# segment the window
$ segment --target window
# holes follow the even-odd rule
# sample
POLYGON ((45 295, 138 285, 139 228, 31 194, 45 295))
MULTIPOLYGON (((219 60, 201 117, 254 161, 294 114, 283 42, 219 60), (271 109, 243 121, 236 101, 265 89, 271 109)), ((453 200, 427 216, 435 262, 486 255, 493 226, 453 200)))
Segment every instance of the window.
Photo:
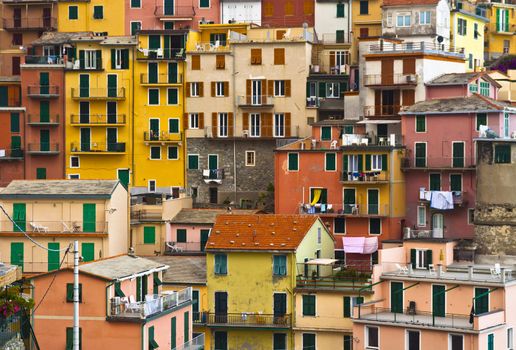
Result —
POLYGON ((426 116, 422 115, 417 115, 415 119, 416 123, 416 132, 426 132, 426 116))
POLYGON ((480 81, 480 93, 481 95, 489 97, 490 93, 490 86, 489 82, 480 81))
POLYGON ((227 333, 228 332, 217 331, 215 332, 214 333, 214 343, 215 350, 228 350, 227 333))
POLYGON ((507 331, 507 349, 512 350, 514 349, 513 329, 514 328, 508 328, 507 331))
POLYGON ((260 49, 251 49, 251 64, 254 65, 261 65, 262 63, 262 50, 260 49))
POLYGON ((215 266, 214 270, 215 274, 224 275, 228 274, 227 273, 227 255, 225 254, 215 254, 214 258, 215 260, 215 266))
POLYGON ((509 9, 497 8, 497 19, 496 24, 497 22, 496 28, 498 32, 509 32, 509 9))
POLYGON ((461 168, 465 166, 464 151, 465 153, 465 143, 463 142, 452 142, 452 166, 455 167, 461 168))
POLYGON ((316 348, 316 334, 310 333, 303 333, 303 339, 302 350, 315 350, 316 348))
POLYGON ((78 174, 69 174, 68 177, 70 179, 80 179, 80 175, 78 174))
POLYGON ((344 213, 347 214, 353 214, 357 207, 356 204, 356 192, 354 188, 345 188, 344 191, 344 213))
POLYGON ((420 269, 427 269, 428 265, 432 263, 432 250, 424 249, 411 249, 411 260, 413 268, 420 269))
POLYGON ((326 97, 329 98, 339 98, 340 94, 340 84, 335 82, 328 82, 330 83, 326 83, 326 97))
POLYGON ((419 331, 407 330, 406 333, 406 345, 407 343, 406 349, 409 350, 420 350, 420 333, 419 331))
POLYGON ((274 137, 284 137, 285 135, 285 116, 282 112, 278 114, 274 114, 274 137))
POLYGON ((287 336, 286 334, 282 333, 274 333, 273 338, 273 350, 287 350, 286 342, 287 336))
POLYGON ((225 69, 225 55, 216 55, 216 69, 225 69))
POLYGON ((468 208, 468 225, 473 225, 474 223, 475 213, 475 209, 473 208, 468 208))
POLYGON ((511 146, 507 144, 508 145, 495 145, 494 152, 494 162, 500 164, 510 164, 511 162, 511 146))
POLYGON ((431 23, 431 12, 429 11, 421 11, 419 14, 419 24, 424 25, 430 25, 431 23))
POLYGON ((334 233, 337 234, 345 234, 346 232, 345 218, 341 217, 338 217, 334 219, 334 233))
POLYGON ((321 128, 321 140, 326 141, 327 141, 331 140, 332 136, 332 128, 328 126, 324 126, 322 127, 321 128))
POLYGON ((70 159, 70 168, 79 168, 80 166, 80 158, 77 156, 71 156, 70 159))
POLYGON ((431 173, 433 174, 429 174, 429 187, 430 191, 441 191, 441 174, 439 173, 431 173))
POLYGON ((143 239, 143 243, 146 244, 155 244, 155 240, 156 236, 155 231, 155 227, 153 226, 144 226, 143 239))
POLYGON ((477 113, 476 118, 476 128, 477 132, 479 130, 481 125, 487 126, 488 125, 487 118, 487 113, 477 113))
POLYGON ((410 27, 411 23, 411 16, 409 15, 397 15, 397 27, 410 27))
MULTIPOLYGON (((66 302, 74 303, 74 284, 72 283, 67 283, 66 286, 66 302)), ((82 303, 82 283, 79 283, 79 302, 82 303)))
POLYGON ((302 312, 303 316, 315 316, 316 314, 316 296, 314 295, 303 295, 302 298, 303 305, 302 306, 302 312))
POLYGON ((462 175, 460 174, 450 174, 450 191, 457 191, 461 192, 462 190, 462 175))
POLYGON ((474 307, 475 315, 478 315, 489 312, 489 289, 487 288, 474 288, 475 303, 474 307))
POLYGON ((148 89, 148 105, 159 105, 159 89, 148 89))
POLYGON ((209 8, 210 6, 210 0, 199 0, 199 7, 202 8, 209 8))
POLYGON ((344 3, 337 3, 337 7, 336 9, 337 11, 336 16, 337 18, 341 18, 345 17, 345 7, 344 3))
POLYGON ((249 119, 250 117, 250 136, 253 137, 260 137, 261 133, 260 134, 261 128, 261 121, 260 114, 254 113, 249 115, 249 119))
POLYGON ((283 48, 274 48, 274 65, 284 65, 285 63, 285 49, 283 48))
MULTIPOLYGON (((170 105, 178 105, 178 89, 176 88, 168 88, 167 91, 167 104, 170 105)), ((159 97, 158 100, 159 102, 159 97)))
POLYGON ((114 69, 128 69, 129 67, 129 50, 127 49, 111 49, 111 68, 114 69))
POLYGON ((473 54, 470 53, 468 56, 468 65, 469 69, 473 69, 473 54))
POLYGON ((218 119, 217 117, 218 122, 218 126, 217 130, 218 132, 218 137, 228 137, 228 113, 218 113, 218 119))
POLYGON ((188 169, 191 170, 198 170, 199 168, 199 155, 195 154, 189 154, 188 157, 188 169))
POLYGON ((369 221, 369 234, 376 235, 380 235, 381 233, 381 219, 379 218, 370 218, 369 221))
POLYGON ((469 91, 472 93, 477 93, 478 91, 478 84, 473 84, 472 82, 469 86, 469 91))
POLYGON ((198 82, 193 82, 191 83, 190 84, 190 97, 199 97, 200 95, 200 83, 198 82))
POLYGON ((273 256, 273 275, 280 276, 286 276, 287 272, 287 259, 286 255, 277 255, 273 256))
POLYGON ((275 80, 274 83, 274 96, 277 97, 284 97, 285 95, 285 81, 283 80, 275 80))
POLYGON ((369 1, 367 0, 360 0, 360 15, 365 15, 369 14, 369 10, 368 12, 369 6, 369 1))
POLYGON ((161 147, 159 146, 151 146, 150 149, 150 159, 153 160, 160 160, 161 158, 161 147))
POLYGON ((154 350, 159 348, 159 344, 156 341, 154 336, 155 332, 154 326, 150 326, 148 329, 148 349, 150 350, 154 350))
POLYGON ((458 22, 457 26, 458 32, 459 35, 464 36, 467 34, 467 22, 465 19, 459 18, 458 17, 458 22))
POLYGON ((199 114, 197 113, 190 113, 188 117, 189 119, 189 124, 188 122, 189 128, 190 129, 198 129, 199 127, 199 114))
POLYGON ((170 160, 178 160, 179 158, 178 151, 178 147, 176 146, 169 146, 167 152, 167 158, 170 160))
POLYGON ((366 345, 367 349, 379 349, 379 329, 378 327, 366 326, 366 345))
POLYGON ((463 347, 463 335, 457 334, 450 334, 449 337, 449 350, 464 350, 463 347))
POLYGON ((299 154, 297 153, 288 153, 288 171, 299 171, 299 154))
POLYGON ((131 0, 131 8, 141 8, 141 0, 131 0))
POLYGON ((23 37, 22 33, 13 33, 12 38, 12 44, 17 46, 18 45, 23 45, 23 37))
MULTIPOLYGON (((66 327, 66 350, 73 350, 73 327, 66 327)), ((82 350, 82 328, 79 328, 79 349, 82 350)))
POLYGON ((200 55, 192 55, 191 58, 191 69, 194 70, 200 70, 201 68, 201 59, 200 55))
POLYGON ((68 16, 69 20, 77 20, 78 18, 78 6, 73 5, 68 7, 68 16))
POLYGON ((179 133, 179 119, 175 118, 172 118, 168 120, 169 124, 169 133, 179 133))
POLYGON ((494 333, 489 333, 487 339, 487 350, 493 350, 495 349, 494 344, 494 333))
POLYGON ((137 34, 141 29, 142 23, 141 25, 141 21, 132 21, 130 22, 131 28, 131 35, 133 36, 137 34))
POLYGON ((426 225, 426 207, 424 206, 418 206, 417 209, 417 225, 420 227, 425 227, 426 225))
POLYGON ((326 153, 325 156, 325 171, 336 171, 336 153, 326 153))
POLYGON ((224 82, 216 82, 215 85, 215 96, 218 97, 224 97, 225 95, 224 82))
MULTIPOLYGON (((386 164, 383 164, 383 158, 386 158, 386 155, 381 155, 375 154, 377 155, 370 155, 371 163, 370 170, 377 171, 386 170, 386 164)), ((367 170, 367 165, 368 155, 366 155, 366 168, 367 170)))
POLYGON ((36 168, 36 179, 46 179, 46 168, 36 168))
POLYGON ((245 165, 248 166, 255 166, 255 151, 246 151, 245 154, 245 165))
POLYGON ((93 18, 96 19, 103 19, 103 6, 94 6, 93 18))
POLYGON ((100 58, 100 49, 97 53, 97 50, 84 50, 84 58, 83 62, 84 66, 83 65, 84 69, 101 69, 100 58), (98 65, 97 67, 97 59, 99 59, 98 65), (99 54, 99 56, 96 55, 99 54))
POLYGON ((186 243, 187 241, 187 230, 185 229, 177 229, 176 232, 176 239, 178 243, 186 243))
POLYGON ((426 167, 426 143, 415 142, 415 167, 426 167))

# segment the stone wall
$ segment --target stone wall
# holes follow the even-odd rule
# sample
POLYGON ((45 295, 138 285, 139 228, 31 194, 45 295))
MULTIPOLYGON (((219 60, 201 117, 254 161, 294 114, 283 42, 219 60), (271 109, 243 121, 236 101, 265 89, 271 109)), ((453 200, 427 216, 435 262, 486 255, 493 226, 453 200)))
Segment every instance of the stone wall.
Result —
POLYGON ((481 254, 504 255, 516 255, 516 226, 512 225, 475 225, 475 241, 478 245, 478 249, 477 252, 481 254))

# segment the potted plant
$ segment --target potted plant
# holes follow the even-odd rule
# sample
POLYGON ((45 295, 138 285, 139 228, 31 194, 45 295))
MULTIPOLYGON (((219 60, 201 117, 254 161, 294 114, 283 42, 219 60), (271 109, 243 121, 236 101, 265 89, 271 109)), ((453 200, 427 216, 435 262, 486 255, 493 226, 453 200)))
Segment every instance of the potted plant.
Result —
POLYGON ((7 287, 0 292, 0 315, 6 318, 11 316, 17 313, 23 309, 28 310, 32 309, 34 303, 32 299, 26 299, 21 295, 21 291, 20 287, 7 287))

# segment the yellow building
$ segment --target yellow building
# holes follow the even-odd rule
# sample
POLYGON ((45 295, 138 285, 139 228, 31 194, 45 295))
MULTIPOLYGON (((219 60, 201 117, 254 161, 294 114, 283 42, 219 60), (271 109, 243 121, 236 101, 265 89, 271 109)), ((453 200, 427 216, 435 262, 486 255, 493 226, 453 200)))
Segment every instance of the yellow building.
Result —
POLYGON ((184 107, 184 96, 183 87, 185 68, 185 48, 188 31, 174 30, 150 30, 139 32, 135 63, 134 80, 135 91, 134 98, 134 152, 133 157, 135 166, 133 186, 147 188, 149 192, 153 192, 160 188, 170 192, 171 188, 177 191, 185 187, 185 136, 183 123, 184 107))
POLYGON ((477 71, 484 66, 484 39, 485 27, 489 25, 485 9, 466 1, 452 2, 452 9, 450 19, 450 44, 456 48, 463 48, 466 61, 466 71, 477 71))
POLYGON ((117 180, 14 180, 0 193, 0 202, 14 222, 9 221, 4 215, 0 221, 0 250, 4 259, 21 267, 24 274, 39 273, 58 269, 62 260, 65 266, 73 266, 73 254, 68 254, 65 260, 65 249, 75 240, 79 240, 79 251, 85 262, 126 253, 128 248, 128 202, 127 191, 117 180), (45 251, 26 239, 22 232, 27 232, 39 243, 54 251, 45 251))
POLYGON ((92 0, 88 1, 65 0, 58 1, 58 32, 73 32, 88 31, 100 33, 108 33, 104 35, 114 36, 125 35, 125 1, 119 1, 92 0))
POLYGON ((132 135, 133 95, 133 48, 137 41, 131 37, 103 37, 78 35, 71 41, 75 48, 76 58, 69 62, 69 66, 65 73, 66 95, 66 176, 71 179, 120 179, 124 185, 135 182, 130 177, 130 171, 134 168, 131 139, 132 135))
POLYGON ((216 349, 239 349, 245 346, 256 350, 281 349, 293 349, 295 345, 292 331, 293 317, 295 313, 295 292, 297 269, 298 264, 317 258, 333 258, 334 240, 322 222, 315 216, 291 215, 218 215, 207 244, 206 257, 209 312, 205 320, 211 333, 212 343, 216 349))
POLYGON ((486 16, 489 20, 489 24, 487 26, 487 30, 484 34, 485 48, 485 60, 492 60, 497 58, 504 54, 516 54, 516 37, 514 33, 516 30, 516 4, 508 0, 495 1, 489 0, 484 2, 480 6, 486 9, 486 16))
POLYGON ((376 37, 382 35, 382 8, 383 0, 370 0, 368 1, 352 0, 352 7, 351 11, 352 15, 352 29, 353 35, 351 53, 351 61, 354 65, 358 64, 358 42, 362 39, 370 37, 376 37))

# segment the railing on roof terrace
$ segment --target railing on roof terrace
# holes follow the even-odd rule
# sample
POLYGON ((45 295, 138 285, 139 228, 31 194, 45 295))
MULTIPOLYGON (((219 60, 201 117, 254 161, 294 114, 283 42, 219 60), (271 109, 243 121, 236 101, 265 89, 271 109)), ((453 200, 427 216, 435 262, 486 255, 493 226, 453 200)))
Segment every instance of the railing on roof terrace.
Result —
POLYGON ((138 60, 181 60, 185 59, 185 48, 160 48, 156 49, 142 48, 138 48, 136 56, 138 60))
POLYGON ((471 169, 475 169, 476 159, 473 157, 434 157, 416 156, 418 157, 411 156, 413 157, 406 157, 402 158, 402 168, 409 169, 418 169, 437 168, 464 169, 468 168, 471 169))
POLYGON ((206 313, 207 324, 243 327, 256 327, 279 328, 291 328, 291 314, 276 315, 270 314, 265 314, 258 312, 242 312, 240 313, 206 313))
POLYGON ((26 17, 16 18, 12 18, 4 18, 3 21, 4 28, 10 30, 23 30, 40 29, 51 30, 57 28, 57 17, 26 17))
POLYGON ((366 74, 364 77, 364 86, 373 86, 396 85, 417 85, 419 75, 415 74, 366 74))
POLYGON ((195 11, 193 6, 156 6, 154 13, 155 16, 162 17, 192 17, 195 15, 195 11))
POLYGON ((195 48, 192 49, 192 51, 199 52, 228 52, 232 49, 231 48, 228 41, 223 42, 219 41, 212 41, 208 42, 197 42, 195 48))
POLYGON ((10 233, 21 232, 20 228, 29 232, 36 233, 58 233, 56 234, 65 233, 108 233, 108 221, 101 221, 91 222, 78 220, 74 221, 60 220, 62 221, 46 221, 36 220, 32 221, 22 220, 14 220, 18 226, 14 225, 11 221, 3 220, 0 223, 0 232, 5 232, 10 233))
POLYGON ((161 208, 156 208, 158 209, 149 209, 131 210, 131 220, 136 221, 161 221, 162 219, 162 212, 161 208))
POLYGON ((172 350, 203 350, 205 345, 205 338, 204 333, 202 333, 197 336, 191 340, 175 348, 172 348, 172 350))
POLYGON ((44 64, 42 65, 64 64, 64 58, 57 55, 48 55, 44 56, 34 55, 26 55, 25 58, 25 64, 44 64))
POLYGON ((0 161, 21 160, 23 159, 24 155, 24 150, 20 147, 18 148, 7 148, 9 149, 0 148, 0 161))
POLYGON ((325 33, 319 34, 318 39, 319 42, 326 44, 347 44, 351 43, 352 33, 343 31, 338 34, 334 33, 325 33))
POLYGON ((421 52, 441 54, 452 55, 462 58, 464 57, 464 48, 460 48, 449 45, 441 44, 437 44, 429 42, 411 42, 395 43, 382 41, 381 43, 377 44, 373 44, 369 46, 369 53, 400 52, 421 52))
POLYGON ((386 204, 382 205, 376 204, 369 204, 364 201, 364 203, 346 204, 320 204, 320 203, 312 205, 309 203, 301 204, 299 210, 299 214, 306 214, 325 215, 329 216, 333 215, 338 216, 345 215, 361 217, 370 217, 389 216, 389 206, 386 204))

